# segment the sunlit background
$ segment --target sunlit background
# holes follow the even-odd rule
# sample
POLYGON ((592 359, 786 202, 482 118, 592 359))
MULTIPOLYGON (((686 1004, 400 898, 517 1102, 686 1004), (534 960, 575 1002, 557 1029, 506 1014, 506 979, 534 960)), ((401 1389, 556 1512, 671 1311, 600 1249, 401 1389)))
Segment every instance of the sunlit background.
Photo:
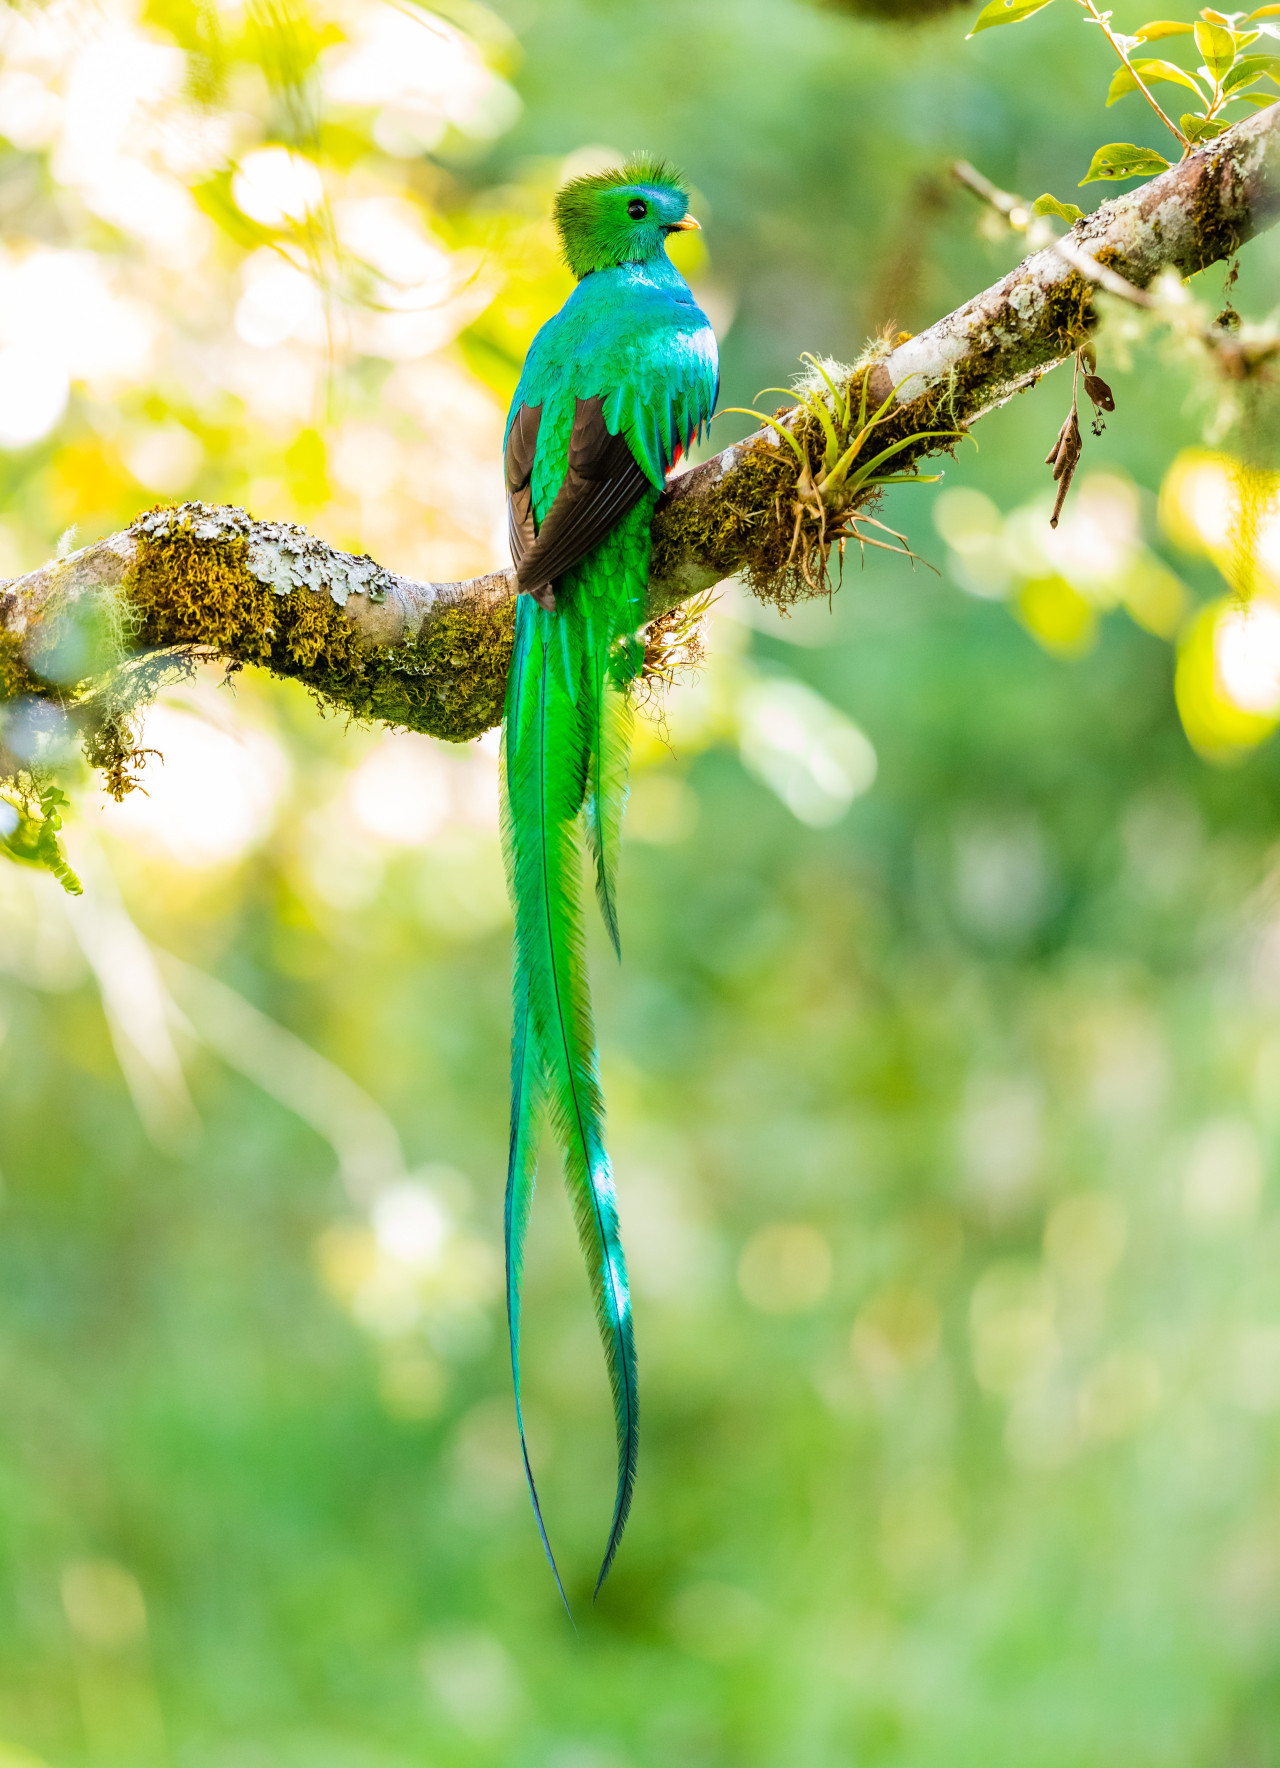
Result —
MULTIPOLYGON (((537 1202, 527 1287, 529 1437, 580 1626, 570 1632, 539 1551, 515 1441, 500 1299, 509 929, 498 846, 495 737, 462 748, 324 718, 301 689, 213 671, 169 689, 147 717, 145 788, 116 806, 84 777, 67 836, 85 896, 0 859, 0 1765, 4 1768, 1112 1768, 1263 1768, 1280 1761, 1280 749, 1280 497, 1265 410, 1238 421, 1180 352, 1113 316, 1101 354, 1118 402, 1053 533, 1045 455, 1070 397, 1061 373, 987 421, 943 481, 885 506, 925 562, 848 557, 841 593, 782 620, 730 585, 709 617, 709 662, 641 726, 623 869, 624 966, 594 945, 606 1091, 636 1303, 645 1417, 638 1505, 614 1573, 594 1610, 588 1597, 612 1499, 612 1423, 589 1304, 553 1161, 537 1202)), ((726 405, 790 375, 803 348, 849 357, 880 327, 917 329, 1004 272, 1023 250, 945 178, 959 154, 1012 190, 1070 196, 1106 131, 1148 139, 1139 98, 1102 112, 1110 70, 1071 7, 963 45, 964 12, 906 31, 787 0, 455 0, 433 14, 405 0, 32 1, 0 10, 0 576, 12 575, 184 496, 242 503, 419 577, 458 578, 502 563, 501 422, 529 337, 568 292, 545 215, 562 176, 644 147, 684 164, 704 226, 682 263, 721 335, 726 405)), ((1264 316, 1280 276, 1280 234, 1245 251, 1234 304, 1264 316)), ((1222 268, 1193 285, 1216 311, 1222 268)))

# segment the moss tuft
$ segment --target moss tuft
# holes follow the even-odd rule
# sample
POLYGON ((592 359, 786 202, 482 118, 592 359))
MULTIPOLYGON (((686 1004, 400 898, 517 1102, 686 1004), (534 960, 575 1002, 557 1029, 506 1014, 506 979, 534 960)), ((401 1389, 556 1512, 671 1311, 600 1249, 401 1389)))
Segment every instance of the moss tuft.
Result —
POLYGON ((1227 155, 1217 159, 1211 152, 1195 183, 1192 200, 1193 232, 1196 243, 1197 262, 1191 267, 1192 271, 1203 269, 1217 261, 1231 259, 1249 236, 1251 228, 1240 219, 1237 184, 1238 172, 1227 155), (1234 216, 1230 211, 1234 206, 1237 212, 1234 216))
POLYGON ((753 592, 763 599, 784 602, 798 599, 791 585, 783 582, 793 525, 792 511, 798 476, 795 458, 779 444, 760 440, 738 455, 732 477, 700 496, 681 499, 659 510, 653 533, 651 575, 659 580, 673 574, 681 557, 691 554, 726 577, 742 572, 753 592))
POLYGON ((315 614, 294 604, 319 598, 278 596, 248 571, 246 539, 236 533, 197 539, 187 523, 178 521, 137 534, 136 565, 126 584, 128 636, 141 647, 195 646, 223 657, 270 667, 295 661, 315 668, 324 649, 315 614))
POLYGON ((135 729, 128 711, 114 709, 101 717, 86 724, 82 738, 84 755, 90 766, 102 772, 105 789, 118 803, 141 784, 141 775, 147 756, 157 752, 139 747, 135 729))
MULTIPOLYGON (((1040 330, 1054 339, 1064 356, 1073 353, 1096 327, 1098 318, 1092 302, 1097 289, 1079 272, 1072 269, 1072 273, 1047 291, 1040 330)), ((1097 262, 1104 263, 1107 255, 1105 251, 1097 253, 1097 262)))
POLYGON ((7 598, 0 597, 0 704, 25 694, 40 693, 43 685, 33 673, 26 660, 22 638, 4 629, 5 610, 4 603, 7 598))
POLYGON ((430 722, 421 726, 440 738, 458 742, 471 740, 500 721, 514 636, 516 605, 513 597, 484 610, 464 604, 447 609, 430 621, 425 637, 391 654, 396 674, 401 682, 434 682, 429 710, 430 722))

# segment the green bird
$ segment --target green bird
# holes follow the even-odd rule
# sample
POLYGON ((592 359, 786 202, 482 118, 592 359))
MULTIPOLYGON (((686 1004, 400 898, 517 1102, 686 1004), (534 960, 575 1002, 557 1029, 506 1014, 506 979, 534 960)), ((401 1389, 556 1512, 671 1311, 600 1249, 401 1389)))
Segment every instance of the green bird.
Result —
POLYGON ((611 941, 620 955, 615 887, 631 733, 630 687, 642 667, 652 516, 668 472, 711 418, 718 389, 718 354, 712 328, 665 251, 669 234, 696 227, 681 179, 661 161, 637 158, 619 169, 573 179, 558 192, 554 213, 564 256, 578 286, 532 342, 509 412, 504 448, 510 538, 519 591, 503 733, 503 831, 515 926, 512 1098, 505 1220, 507 1304, 517 1423, 534 1515, 562 1600, 564 1591, 547 1534, 526 1445, 520 1393, 520 1284, 541 1127, 548 1118, 559 1144, 607 1361, 617 1430, 618 1474, 612 1522, 596 1587, 597 1594, 614 1558, 631 1507, 638 1441, 637 1377, 629 1288, 604 1129, 604 1107, 585 956, 582 878, 584 836, 594 867, 596 892, 611 941))

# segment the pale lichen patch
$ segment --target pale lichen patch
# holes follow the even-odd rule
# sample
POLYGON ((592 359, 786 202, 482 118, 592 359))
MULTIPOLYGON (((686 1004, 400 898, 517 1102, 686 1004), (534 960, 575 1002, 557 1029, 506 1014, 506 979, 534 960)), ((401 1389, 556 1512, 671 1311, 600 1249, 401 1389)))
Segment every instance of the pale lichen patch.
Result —
POLYGON ((375 602, 382 600, 404 581, 366 555, 355 556, 338 551, 292 523, 254 521, 243 509, 190 503, 172 508, 160 508, 140 517, 133 527, 136 535, 156 538, 179 527, 201 542, 244 541, 244 565, 250 576, 280 596, 300 589, 328 593, 338 607, 343 607, 350 595, 360 594, 375 602))

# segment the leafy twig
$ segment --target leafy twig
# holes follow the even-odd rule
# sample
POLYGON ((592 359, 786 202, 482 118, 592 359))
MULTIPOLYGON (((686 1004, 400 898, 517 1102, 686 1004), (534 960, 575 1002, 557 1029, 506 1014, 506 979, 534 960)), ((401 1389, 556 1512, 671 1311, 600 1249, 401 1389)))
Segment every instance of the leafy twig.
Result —
POLYGON ((1021 198, 998 187, 967 160, 953 162, 950 169, 953 178, 996 210, 1014 231, 1025 231, 1032 217, 1032 211, 1021 198))
POLYGON ((1184 152, 1189 151, 1192 144, 1187 136, 1168 116, 1155 98, 1132 62, 1127 51, 1110 27, 1110 14, 1100 14, 1093 0, 1076 0, 1092 21, 1097 24, 1144 96, 1160 118, 1183 146, 1184 152))
MULTIPOLYGON (((1220 136, 1228 126, 1222 114, 1232 104, 1268 105, 1274 95, 1252 90, 1264 79, 1280 86, 1280 56, 1243 54, 1263 33, 1278 34, 1265 20, 1278 12, 1274 4, 1263 5, 1248 15, 1202 8, 1195 22, 1159 19, 1142 26, 1131 36, 1113 30, 1110 11, 1100 11, 1095 0, 1075 0, 1090 22, 1098 27, 1122 64, 1111 83, 1108 106, 1131 91, 1138 91, 1180 144, 1184 160, 1199 145, 1220 136), (1204 62, 1194 73, 1172 61, 1156 58, 1135 61, 1133 53, 1140 45, 1165 38, 1191 36, 1204 62), (1183 115, 1179 124, 1166 113, 1150 88, 1158 80, 1189 88, 1201 108, 1183 115)), ((1097 150, 1082 185, 1099 180, 1121 180, 1165 170, 1170 162, 1152 149, 1115 141, 1097 150)), ((1047 8, 1054 0, 988 0, 969 35, 1003 24, 1022 22, 1047 8)))

